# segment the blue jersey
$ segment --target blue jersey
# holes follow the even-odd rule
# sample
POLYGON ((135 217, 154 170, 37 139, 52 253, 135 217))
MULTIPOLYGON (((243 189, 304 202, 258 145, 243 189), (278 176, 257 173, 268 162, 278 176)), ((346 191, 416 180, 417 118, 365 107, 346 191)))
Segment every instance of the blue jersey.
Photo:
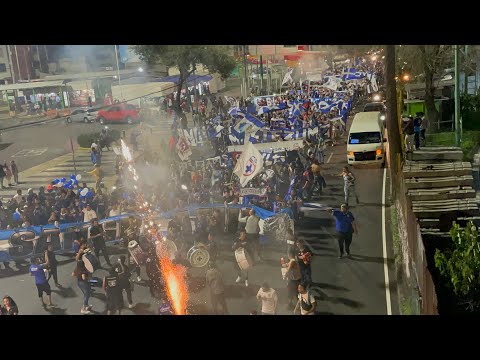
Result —
POLYGON ((44 266, 42 265, 31 265, 30 267, 30 271, 31 275, 35 277, 35 284, 38 285, 46 284, 47 282, 46 276, 44 270, 44 266))

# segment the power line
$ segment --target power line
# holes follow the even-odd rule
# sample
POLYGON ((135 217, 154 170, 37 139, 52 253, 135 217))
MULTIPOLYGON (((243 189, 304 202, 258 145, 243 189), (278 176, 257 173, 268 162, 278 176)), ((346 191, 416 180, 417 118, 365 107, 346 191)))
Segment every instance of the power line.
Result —
MULTIPOLYGON (((30 122, 22 124, 14 125, 0 129, 1 131, 5 131, 17 129, 34 125, 38 125, 41 123, 47 123, 59 121, 69 117, 69 115, 65 116, 58 118, 50 119, 46 119, 39 122, 38 121, 34 122, 30 122)), ((173 86, 170 86, 164 89, 133 98, 119 102, 122 103, 127 103, 127 102, 139 99, 163 92, 166 90, 175 89, 177 88, 178 84, 174 84, 173 86)), ((118 104, 112 104, 110 105, 105 105, 95 109, 97 111, 112 107, 118 104)), ((201 75, 192 75, 195 77, 191 81, 211 74, 209 73, 201 75)), ((187 88, 189 82, 187 77, 187 88)))

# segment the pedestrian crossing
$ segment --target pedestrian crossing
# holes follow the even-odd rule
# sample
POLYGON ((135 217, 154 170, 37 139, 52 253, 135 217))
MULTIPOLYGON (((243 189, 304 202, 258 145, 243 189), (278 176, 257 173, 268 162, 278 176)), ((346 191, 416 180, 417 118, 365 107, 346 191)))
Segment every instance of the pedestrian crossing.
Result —
MULTIPOLYGON (((19 177, 20 184, 9 187, 5 178, 4 183, 7 189, 0 189, 0 197, 5 201, 11 198, 17 193, 17 189, 22 189, 22 194, 26 196, 29 188, 31 188, 37 193, 40 186, 47 187, 53 179, 65 177, 69 179, 71 174, 81 175, 80 183, 86 182, 88 187, 94 187, 96 179, 91 175, 85 172, 93 170, 93 165, 90 159, 90 154, 89 150, 78 150, 75 155, 76 173, 73 159, 71 154, 63 155, 52 161, 48 162, 49 166, 36 172, 35 168, 20 172, 19 177)), ((107 187, 113 186, 115 175, 115 153, 112 151, 104 151, 102 154, 102 167, 104 174, 104 182, 107 187)))

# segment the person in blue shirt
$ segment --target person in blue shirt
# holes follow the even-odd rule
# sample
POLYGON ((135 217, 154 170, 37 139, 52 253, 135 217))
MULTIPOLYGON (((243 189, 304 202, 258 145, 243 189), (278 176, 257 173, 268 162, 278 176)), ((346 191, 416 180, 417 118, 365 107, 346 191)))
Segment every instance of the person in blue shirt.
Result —
POLYGON ((344 247, 347 257, 350 257, 350 247, 352 240, 353 233, 358 234, 358 231, 353 214, 348 210, 348 206, 346 204, 342 204, 340 210, 331 209, 331 214, 336 218, 336 227, 337 237, 339 248, 340 253, 339 258, 342 258, 344 255, 344 247))
POLYGON ((51 296, 51 289, 46 277, 45 271, 45 264, 41 264, 40 258, 32 259, 32 264, 30 267, 30 274, 35 277, 35 282, 40 300, 43 306, 47 305, 49 307, 53 307, 51 296), (43 300, 43 295, 44 291, 47 296, 48 301, 46 305, 43 300))

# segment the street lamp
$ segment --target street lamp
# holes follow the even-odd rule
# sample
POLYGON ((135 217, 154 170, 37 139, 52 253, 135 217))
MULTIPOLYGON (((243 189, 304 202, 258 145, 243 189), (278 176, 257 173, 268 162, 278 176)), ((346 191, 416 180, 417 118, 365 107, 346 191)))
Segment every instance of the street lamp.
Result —
POLYGON ((139 72, 143 72, 145 70, 141 67, 139 67, 138 70, 139 72))
POLYGON ((410 75, 408 74, 404 74, 402 78, 404 80, 402 81, 408 82, 410 79, 410 75))

